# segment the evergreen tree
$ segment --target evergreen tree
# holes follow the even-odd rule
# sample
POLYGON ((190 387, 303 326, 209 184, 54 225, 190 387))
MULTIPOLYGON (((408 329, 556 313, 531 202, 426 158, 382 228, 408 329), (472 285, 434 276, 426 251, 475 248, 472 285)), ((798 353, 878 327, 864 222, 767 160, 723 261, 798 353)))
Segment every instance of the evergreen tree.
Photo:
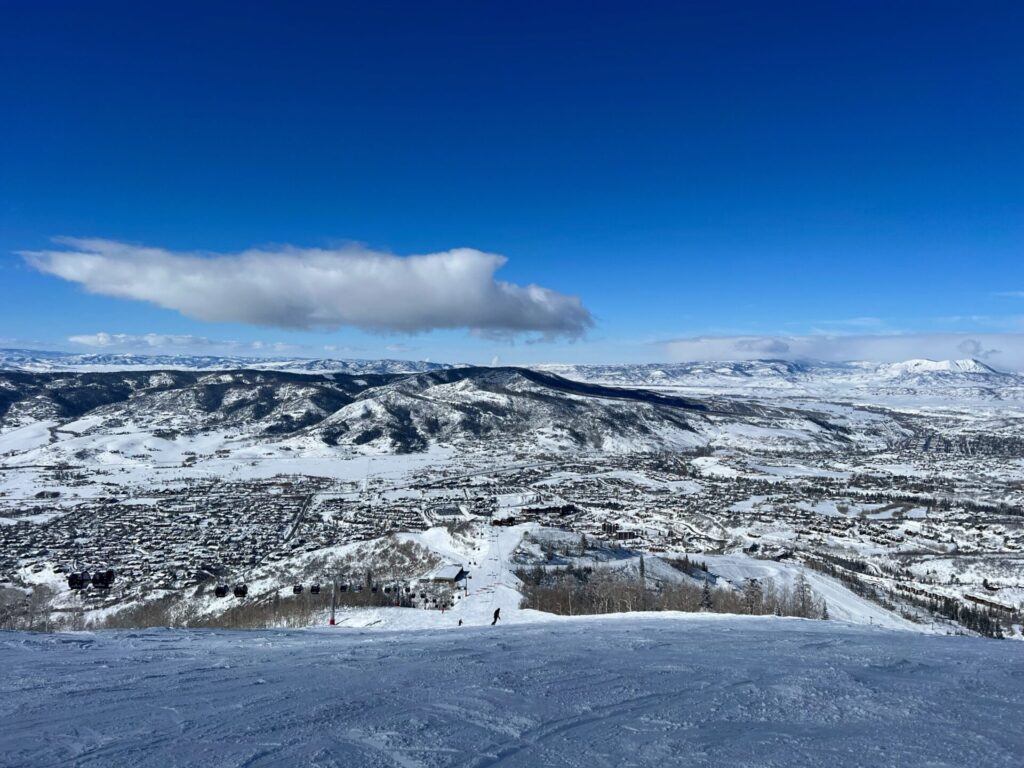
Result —
POLYGON ((709 579, 705 577, 703 584, 701 593, 700 606, 701 611, 705 612, 709 612, 713 610, 714 606, 713 596, 711 591, 709 579))
POLYGON ((827 602, 823 600, 822 602, 821 619, 826 621, 830 619, 827 602))
POLYGON ((646 610, 646 574, 645 563, 643 554, 641 554, 639 561, 639 578, 640 600, 640 610, 646 610))

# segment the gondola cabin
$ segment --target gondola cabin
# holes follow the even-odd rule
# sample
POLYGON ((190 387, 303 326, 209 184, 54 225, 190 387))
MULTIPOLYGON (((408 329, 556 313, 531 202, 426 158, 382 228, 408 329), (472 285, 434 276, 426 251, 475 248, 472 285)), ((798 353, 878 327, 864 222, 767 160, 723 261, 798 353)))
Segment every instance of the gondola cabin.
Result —
POLYGON ((220 598, 224 598, 228 595, 229 589, 227 585, 221 584, 216 586, 214 592, 216 597, 220 598))
POLYGON ((321 590, 321 587, 319 583, 311 585, 310 590, 310 594, 320 594, 321 590))
POLYGON ((99 589, 108 589, 113 585, 115 578, 115 572, 111 569, 95 573, 92 578, 92 582, 93 586, 99 589))
POLYGON ((88 572, 72 572, 67 578, 69 588, 73 590, 80 590, 88 587, 91 580, 90 576, 88 572))
POLYGON ((236 598, 243 598, 247 597, 248 591, 247 585, 243 584, 239 584, 234 587, 233 593, 236 598))
POLYGON ((300 594, 304 591, 303 585, 299 584, 297 584, 293 586, 293 594, 300 594))

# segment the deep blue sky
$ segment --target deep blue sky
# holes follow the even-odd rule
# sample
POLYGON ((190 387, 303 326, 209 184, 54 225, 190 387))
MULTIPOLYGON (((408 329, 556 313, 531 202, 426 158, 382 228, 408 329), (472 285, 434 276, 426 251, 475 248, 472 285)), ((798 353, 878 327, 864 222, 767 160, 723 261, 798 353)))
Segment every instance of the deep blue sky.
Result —
POLYGON ((189 334, 221 340, 286 342, 318 355, 326 343, 357 357, 405 356, 478 361, 667 359, 661 340, 703 335, 912 334, 1000 334, 1004 348, 1023 327, 1024 282, 1024 10, 1020 3, 322 3, 154 3, 8 2, 0 12, 0 343, 69 348, 68 336, 87 334, 189 334), (150 304, 96 295, 26 265, 16 251, 46 249, 58 235, 106 238, 180 251, 234 252, 271 243, 318 247, 350 241, 403 255, 471 247, 509 257, 498 278, 577 295, 597 321, 583 341, 515 345, 454 330, 408 336, 368 334, 352 329, 310 332, 197 321, 150 304))

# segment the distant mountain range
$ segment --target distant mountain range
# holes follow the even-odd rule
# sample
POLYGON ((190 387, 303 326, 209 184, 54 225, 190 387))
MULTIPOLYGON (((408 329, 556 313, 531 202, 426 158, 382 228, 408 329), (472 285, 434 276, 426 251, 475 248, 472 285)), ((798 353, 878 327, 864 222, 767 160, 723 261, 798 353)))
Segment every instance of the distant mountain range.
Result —
POLYGON ((710 393, 764 397, 803 397, 815 399, 867 399, 873 401, 895 398, 943 398, 953 400, 1024 400, 1024 374, 1000 371, 976 359, 935 361, 916 359, 894 363, 848 362, 799 362, 775 360, 628 365, 541 365, 538 369, 571 379, 624 387, 640 387, 696 394, 710 393))
POLYGON ((134 370, 234 370, 247 369, 295 372, 336 372, 356 375, 413 373, 444 369, 452 366, 430 362, 386 359, 374 360, 330 359, 196 355, 156 355, 125 353, 75 353, 13 349, 0 349, 0 370, 44 371, 71 371, 88 372, 134 370))
POLYGON ((815 404, 793 408, 730 398, 692 398, 681 394, 579 382, 531 369, 462 367, 407 374, 298 373, 279 371, 0 371, 0 455, 20 464, 88 461, 90 456, 104 463, 125 455, 177 460, 200 444, 205 452, 261 445, 293 453, 326 455, 339 448, 404 453, 424 452, 436 444, 474 451, 486 448, 506 453, 515 447, 534 454, 572 450, 622 450, 696 447, 709 444, 733 447, 788 447, 800 450, 859 446, 876 448, 906 438, 905 430, 889 417, 851 408, 818 409, 815 404))
MULTIPOLYGON (((1024 400, 1024 374, 1001 371, 977 359, 935 361, 918 359, 894 363, 848 362, 799 362, 767 359, 754 361, 595 365, 549 364, 530 366, 532 370, 575 381, 618 387, 648 389, 686 394, 773 397, 779 396, 836 399, 926 397, 983 400, 1024 400)), ((356 376, 417 374, 473 367, 424 361, 390 360, 360 360, 319 358, 153 355, 121 353, 94 353, 82 354, 9 349, 0 351, 0 370, 44 372, 96 372, 164 370, 193 371, 265 370, 292 373, 336 373, 356 376)))

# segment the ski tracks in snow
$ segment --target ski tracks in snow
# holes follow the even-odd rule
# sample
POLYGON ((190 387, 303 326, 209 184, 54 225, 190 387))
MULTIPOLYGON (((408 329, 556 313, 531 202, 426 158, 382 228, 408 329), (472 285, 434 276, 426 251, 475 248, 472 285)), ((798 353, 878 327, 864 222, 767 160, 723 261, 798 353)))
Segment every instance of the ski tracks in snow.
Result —
POLYGON ((396 632, 344 630, 222 632, 161 630, 68 635, 0 634, 0 765, 12 768, 137 766, 227 768, 279 766, 417 768, 511 766, 736 766, 982 766, 1019 766, 1024 737, 1019 725, 1024 714, 1024 664, 1017 643, 928 636, 826 622, 753 617, 649 616, 628 615, 539 623, 396 632))

